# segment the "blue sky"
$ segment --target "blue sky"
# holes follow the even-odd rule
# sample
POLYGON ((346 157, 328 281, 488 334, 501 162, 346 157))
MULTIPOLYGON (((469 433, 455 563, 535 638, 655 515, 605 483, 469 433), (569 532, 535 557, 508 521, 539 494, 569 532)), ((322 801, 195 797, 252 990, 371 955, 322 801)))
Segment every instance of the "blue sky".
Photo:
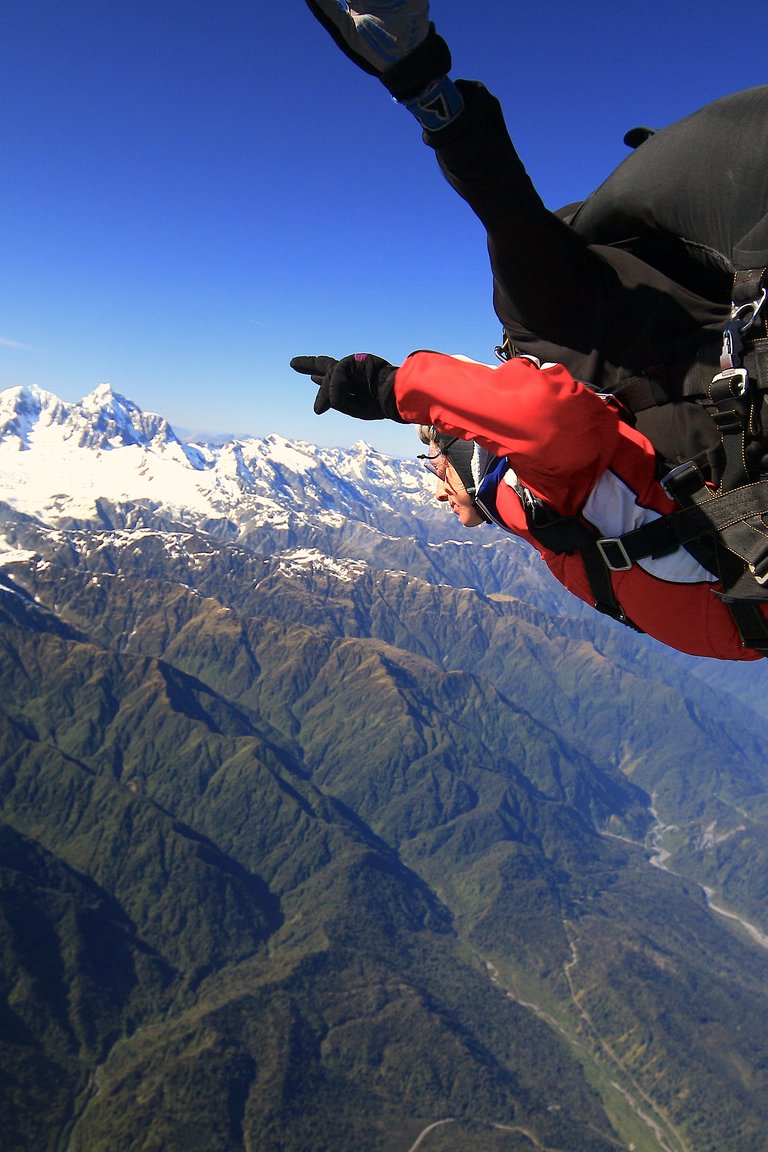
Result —
MULTIPOLYGON (((175 426, 218 432, 287 435, 325 444, 348 444, 362 437, 384 452, 411 453, 414 433, 389 424, 360 424, 331 413, 318 419, 312 412, 313 386, 287 368, 292 354, 373 351, 397 363, 414 348, 427 347, 492 360, 499 333, 492 307, 484 237, 476 220, 445 184, 411 117, 342 56, 299 0, 2 0, 0 7, 0 115, 3 170, 0 186, 0 388, 35 383, 73 401, 105 381, 146 409, 162 412, 175 426)), ((431 15, 453 49, 454 75, 482 79, 502 101, 513 138, 545 202, 553 207, 585 196, 626 153, 621 136, 633 124, 660 126, 729 91, 765 82, 763 28, 741 29, 715 2, 622 5, 595 0, 526 4, 500 0, 433 0, 431 15)))

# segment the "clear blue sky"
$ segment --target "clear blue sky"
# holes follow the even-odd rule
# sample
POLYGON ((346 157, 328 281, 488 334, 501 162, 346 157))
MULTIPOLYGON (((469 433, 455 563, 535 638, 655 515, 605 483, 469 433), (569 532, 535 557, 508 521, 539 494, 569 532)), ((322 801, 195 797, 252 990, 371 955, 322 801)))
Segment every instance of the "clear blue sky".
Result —
MULTIPOLYGON (((491 360, 497 337, 483 233, 443 181, 410 116, 340 54, 300 0, 2 0, 0 7, 0 255, 0 388, 34 383, 75 401, 104 380, 145 408, 162 412, 176 425, 212 431, 297 436, 325 444, 347 444, 362 436, 384 451, 411 452, 412 431, 312 414, 312 385, 291 373, 287 361, 296 353, 373 351, 397 363, 413 348, 429 347, 491 360)), ((481 79, 501 98, 518 150, 551 208, 586 195, 626 153, 622 133, 635 123, 660 126, 729 91, 765 82, 765 17, 727 11, 714 2, 623 4, 601 0, 517 4, 510 0, 433 0, 431 15, 454 51, 454 75, 481 79)))

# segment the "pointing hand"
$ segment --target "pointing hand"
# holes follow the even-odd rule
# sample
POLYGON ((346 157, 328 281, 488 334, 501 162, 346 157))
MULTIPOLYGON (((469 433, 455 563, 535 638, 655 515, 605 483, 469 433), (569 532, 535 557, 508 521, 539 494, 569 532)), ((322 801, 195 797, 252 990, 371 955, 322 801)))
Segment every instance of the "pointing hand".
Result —
POLYGON ((398 412, 394 392, 397 368, 379 357, 369 354, 358 353, 338 360, 328 356, 296 356, 289 363, 295 371, 309 376, 318 387, 313 410, 319 415, 332 409, 362 420, 390 419, 403 423, 398 412))

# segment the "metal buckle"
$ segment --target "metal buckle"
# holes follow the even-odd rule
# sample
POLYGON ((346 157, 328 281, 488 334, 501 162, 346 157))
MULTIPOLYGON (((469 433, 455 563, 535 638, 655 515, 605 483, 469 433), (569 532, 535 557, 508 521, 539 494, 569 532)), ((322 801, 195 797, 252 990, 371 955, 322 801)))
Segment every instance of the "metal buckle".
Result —
POLYGON ((731 318, 738 326, 739 332, 745 332, 753 325, 766 301, 768 294, 768 290, 764 287, 759 295, 755 300, 739 306, 734 306, 731 316, 731 318))
POLYGON ((761 553, 753 558, 752 562, 748 564, 748 569, 758 585, 765 586, 768 582, 768 542, 761 553))
POLYGON ((733 304, 729 321, 724 330, 720 362, 721 368, 725 369, 736 366, 744 347, 742 335, 752 327, 766 302, 768 289, 763 288, 760 294, 755 300, 747 302, 741 305, 733 304))
POLYGON ((603 538, 596 541, 597 548, 604 562, 609 570, 614 572, 629 571, 632 567, 632 562, 621 539, 617 538, 603 538), (608 553, 610 549, 615 549, 618 554, 618 562, 614 554, 613 561, 608 553))
POLYGON ((710 398, 714 402, 732 397, 737 398, 744 398, 749 393, 749 376, 747 370, 741 367, 733 367, 722 370, 713 377, 709 391, 710 398))
POLYGON ((503 338, 502 343, 494 348, 494 352, 498 360, 504 363, 514 358, 514 349, 509 337, 505 330, 501 330, 503 338))
POLYGON ((758 585, 765 586, 768 582, 768 570, 762 575, 758 575, 754 566, 750 564, 748 567, 750 573, 758 585))

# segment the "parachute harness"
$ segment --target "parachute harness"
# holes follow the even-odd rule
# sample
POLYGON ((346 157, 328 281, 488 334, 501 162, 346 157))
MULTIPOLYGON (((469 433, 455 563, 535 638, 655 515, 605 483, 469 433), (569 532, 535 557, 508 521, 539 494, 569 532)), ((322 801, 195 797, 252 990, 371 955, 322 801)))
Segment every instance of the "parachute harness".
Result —
MULTIPOLYGON (((597 609, 640 632, 615 599, 610 573, 630 570, 635 561, 667 555, 683 545, 722 582, 723 591, 715 593, 728 607, 737 626, 744 646, 768 656, 768 623, 759 606, 768 599, 768 437, 763 415, 768 415, 768 267, 737 272, 734 278, 732 310, 723 334, 719 368, 714 375, 700 362, 682 380, 682 396, 703 406, 719 431, 724 465, 715 487, 694 458, 670 469, 660 481, 667 495, 677 503, 679 509, 615 538, 598 538, 586 523, 577 517, 540 516, 529 519, 529 531, 542 546, 556 553, 581 553, 597 609)), ((641 376, 619 386, 614 395, 631 413, 669 401, 669 395, 662 397, 649 379, 641 376)), ((502 361, 518 354, 507 334, 496 354, 502 361)))

